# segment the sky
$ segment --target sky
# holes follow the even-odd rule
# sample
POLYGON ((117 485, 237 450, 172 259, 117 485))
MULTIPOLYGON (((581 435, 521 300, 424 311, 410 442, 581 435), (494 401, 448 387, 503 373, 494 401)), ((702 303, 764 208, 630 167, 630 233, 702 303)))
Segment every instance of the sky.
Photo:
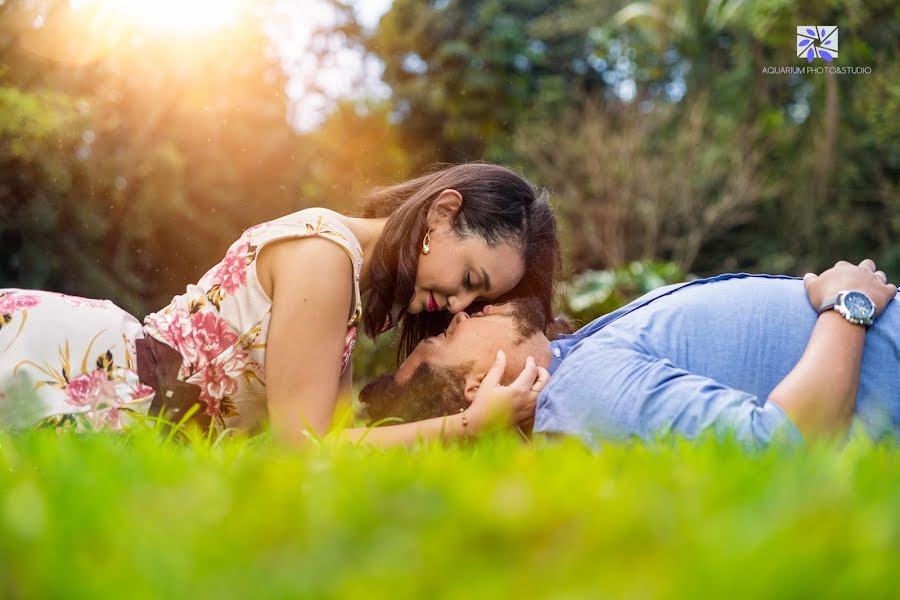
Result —
MULTIPOLYGON (((267 28, 267 32, 275 44, 282 65, 288 77, 287 92, 289 99, 289 118, 293 126, 300 131, 308 131, 319 125, 339 98, 387 98, 391 91, 381 79, 383 67, 377 59, 338 45, 332 47, 327 65, 318 65, 309 50, 310 34, 317 26, 333 24, 337 17, 326 3, 319 0, 282 0, 276 4, 276 15, 267 28)), ((390 7, 392 0, 351 0, 358 18, 365 27, 375 29, 380 18, 390 7)))

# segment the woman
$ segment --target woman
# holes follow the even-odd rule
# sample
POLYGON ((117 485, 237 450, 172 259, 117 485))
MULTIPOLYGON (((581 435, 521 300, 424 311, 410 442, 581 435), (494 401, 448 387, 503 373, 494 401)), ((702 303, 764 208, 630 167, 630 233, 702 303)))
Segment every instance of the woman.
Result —
MULTIPOLYGON (((121 428, 134 414, 161 413, 177 421, 198 400, 202 413, 217 430, 232 428, 252 433, 269 423, 277 437, 292 441, 327 432, 340 399, 349 399, 351 378, 349 363, 360 319, 371 337, 400 326, 400 356, 473 303, 521 294, 538 295, 548 316, 560 253, 550 207, 522 177, 503 167, 481 163, 454 166, 377 192, 368 200, 364 218, 346 217, 325 209, 309 209, 249 228, 229 249, 224 259, 162 310, 146 316, 143 325, 108 301, 94 301, 45 292, 3 290, 0 299, 0 381, 11 376, 0 416, 9 427, 32 423, 85 428, 121 428), (364 309, 359 298, 369 294, 364 309)), ((484 385, 469 410, 453 417, 368 430, 344 430, 343 436, 387 445, 409 443, 421 438, 454 438, 477 434, 498 412, 526 416, 548 374, 531 362, 511 386, 484 385)), ((494 371, 503 373, 502 356, 494 371)))

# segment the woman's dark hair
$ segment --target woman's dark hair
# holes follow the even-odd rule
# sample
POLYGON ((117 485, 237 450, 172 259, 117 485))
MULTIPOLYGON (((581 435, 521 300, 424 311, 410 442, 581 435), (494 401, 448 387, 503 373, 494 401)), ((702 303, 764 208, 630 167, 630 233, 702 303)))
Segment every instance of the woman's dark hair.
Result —
POLYGON ((553 320, 552 303, 556 278, 560 264, 560 252, 555 220, 546 196, 518 174, 504 167, 483 163, 468 163, 445 168, 390 187, 378 189, 364 201, 363 216, 371 218, 388 217, 387 222, 370 258, 368 271, 371 287, 363 313, 363 323, 366 333, 373 338, 399 324, 400 329, 397 350, 398 360, 409 354, 423 338, 441 333, 449 323, 450 317, 446 312, 411 314, 406 312, 407 304, 413 295, 421 244, 427 228, 426 218, 432 204, 444 190, 453 189, 460 193, 463 200, 454 225, 459 237, 479 236, 491 246, 510 241, 519 247, 526 267, 523 277, 513 290, 497 301, 523 296, 539 298, 548 323, 553 320))

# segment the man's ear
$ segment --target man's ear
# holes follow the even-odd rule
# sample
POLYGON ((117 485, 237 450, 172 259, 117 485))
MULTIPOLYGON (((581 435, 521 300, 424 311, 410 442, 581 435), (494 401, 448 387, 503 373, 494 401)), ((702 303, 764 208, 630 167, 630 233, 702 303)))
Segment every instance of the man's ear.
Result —
POLYGON ((433 203, 429 209, 426 220, 430 229, 438 229, 442 226, 449 228, 454 224, 462 204, 462 195, 457 191, 452 189, 448 189, 443 191, 433 203))
POLYGON ((468 404, 472 404, 479 389, 482 378, 483 380, 484 373, 480 378, 472 373, 466 374, 464 396, 468 404))

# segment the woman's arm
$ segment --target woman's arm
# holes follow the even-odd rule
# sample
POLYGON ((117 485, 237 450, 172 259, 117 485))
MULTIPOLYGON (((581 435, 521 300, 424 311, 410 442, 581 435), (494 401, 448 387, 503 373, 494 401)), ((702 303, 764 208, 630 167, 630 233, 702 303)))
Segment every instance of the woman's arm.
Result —
MULTIPOLYGON (((803 355, 793 369, 770 394, 769 399, 781 406, 805 437, 830 436, 846 432, 854 414, 866 330, 863 325, 854 325, 834 311, 828 311, 819 316, 803 355)), ((804 282, 813 308, 817 310, 824 300, 843 290, 862 290, 876 303, 876 315, 880 314, 897 293, 897 287, 887 283, 883 273, 876 271, 875 263, 868 259, 856 266, 841 261, 820 276, 806 275, 804 282)))
POLYGON ((272 303, 265 358, 267 407, 270 425, 276 438, 291 442, 304 443, 308 429, 317 436, 324 435, 330 427, 337 403, 343 350, 353 293, 353 272, 351 260, 337 244, 322 238, 304 238, 276 242, 263 247, 258 258, 261 282, 270 282, 272 303))
POLYGON ((401 446, 411 446, 421 441, 438 441, 449 442, 455 440, 463 440, 469 437, 474 437, 471 424, 467 418, 468 426, 463 425, 463 413, 457 414, 410 423, 367 428, 361 427, 343 429, 338 433, 340 439, 353 443, 362 443, 386 447, 401 446))

